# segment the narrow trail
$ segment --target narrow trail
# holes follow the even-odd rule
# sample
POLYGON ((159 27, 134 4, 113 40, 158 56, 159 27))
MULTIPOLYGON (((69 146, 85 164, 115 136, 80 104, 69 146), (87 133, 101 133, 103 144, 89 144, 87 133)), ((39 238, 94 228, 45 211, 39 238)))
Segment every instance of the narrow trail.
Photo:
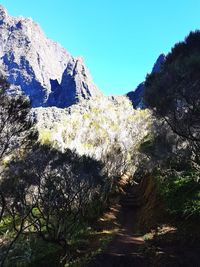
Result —
POLYGON ((137 212, 139 204, 139 200, 138 191, 135 187, 129 187, 126 189, 126 193, 121 199, 120 204, 119 218, 119 222, 121 226, 118 233, 111 242, 103 253, 99 254, 87 267, 127 267, 125 266, 132 267, 132 266, 143 267, 148 266, 145 258, 141 250, 144 244, 144 241, 141 235, 138 234, 136 229, 137 217, 137 212))
POLYGON ((155 228, 150 232, 151 236, 144 241, 143 236, 138 233, 139 216, 141 216, 141 211, 144 207, 144 201, 141 201, 141 186, 125 186, 125 194, 122 195, 120 201, 113 210, 115 211, 115 221, 119 228, 119 230, 113 239, 102 253, 97 255, 89 264, 83 267, 165 267, 200 267, 199 261, 200 257, 199 241, 192 236, 192 241, 188 237, 190 227, 185 233, 186 228, 180 228, 184 226, 178 221, 178 225, 173 223, 166 217, 162 223, 161 223, 159 228, 155 228))

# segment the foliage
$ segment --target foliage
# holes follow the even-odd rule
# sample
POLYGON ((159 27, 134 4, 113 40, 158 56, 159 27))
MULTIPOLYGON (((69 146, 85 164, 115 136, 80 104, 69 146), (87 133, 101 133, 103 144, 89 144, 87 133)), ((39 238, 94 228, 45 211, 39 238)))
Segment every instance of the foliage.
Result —
POLYGON ((200 185, 198 181, 199 179, 199 172, 191 169, 191 170, 179 172, 175 171, 168 171, 165 173, 162 172, 156 176, 159 186, 159 190, 164 199, 167 206, 168 211, 172 214, 181 216, 183 218, 187 219, 192 217, 195 218, 200 218, 200 185))
POLYGON ((175 45, 171 52, 167 55, 165 63, 162 66, 160 72, 148 75, 145 84, 146 89, 145 94, 145 101, 146 105, 154 110, 155 114, 161 123, 156 126, 153 137, 150 141, 143 146, 143 150, 149 157, 151 161, 155 162, 155 158, 161 162, 153 167, 159 171, 159 175, 157 175, 157 180, 160 185, 160 190, 161 194, 165 200, 169 212, 176 215, 180 215, 184 218, 195 217, 199 217, 200 213, 200 203, 199 170, 200 162, 199 158, 200 138, 200 42, 200 30, 189 34, 184 41, 175 45))
POLYGON ((51 131, 46 129, 44 129, 40 131, 39 136, 39 140, 42 145, 50 145, 51 143, 51 131))
POLYGON ((13 156, 17 155, 19 157, 20 154, 24 152, 25 149, 30 148, 37 138, 37 134, 33 127, 34 123, 30 116, 30 104, 27 99, 27 98, 22 95, 17 95, 13 96, 9 90, 9 85, 4 77, 0 77, 0 223, 1 225, 5 215, 7 219, 6 208, 7 202, 2 185, 2 173, 4 169, 7 165, 13 156))
MULTIPOLYGON (((14 261, 19 264, 32 263, 38 261, 34 257, 37 250, 32 241, 33 236, 40 240, 61 248, 63 260, 70 251, 71 240, 79 235, 85 225, 95 221, 102 212, 112 188, 114 176, 119 176, 128 169, 132 168, 133 159, 131 155, 136 154, 140 143, 149 130, 151 124, 150 113, 146 110, 134 111, 129 101, 123 98, 102 99, 101 105, 97 102, 87 101, 85 109, 83 104, 72 107, 67 111, 62 111, 62 119, 58 121, 39 120, 38 127, 40 131, 39 140, 42 145, 32 146, 30 150, 24 150, 17 158, 13 151, 19 147, 12 140, 12 160, 2 159, 3 166, 0 184, 4 206, 0 228, 1 232, 3 256, 2 264, 14 261), (75 148, 79 155, 73 151, 75 148), (24 249, 24 256, 21 255, 24 249)), ((35 137, 31 130, 32 124, 27 117, 29 113, 28 104, 25 100, 26 105, 17 107, 22 111, 16 112, 16 122, 22 114, 21 123, 27 122, 19 136, 13 132, 20 145, 30 144, 31 137, 35 137)), ((18 104, 24 99, 20 95, 18 104)), ((41 251, 42 255, 46 255, 45 251, 41 251)), ((9 100, 13 96, 8 95, 9 100)), ((12 100, 13 106, 16 102, 12 100)), ((6 151, 5 155, 10 155, 6 151)), ((13 108, 10 116, 12 117, 13 108)), ((32 113, 31 118, 35 117, 32 113)))
POLYGON ((65 111, 60 120, 53 120, 49 110, 43 109, 35 110, 37 115, 40 119, 38 122, 38 127, 41 142, 45 143, 46 138, 43 133, 50 132, 51 136, 48 138, 53 146, 63 152, 67 149, 75 150, 79 155, 87 155, 95 159, 103 162, 108 173, 109 177, 116 177, 121 176, 124 172, 134 170, 134 166, 133 157, 129 157, 134 154, 134 159, 136 159, 137 150, 144 137, 150 131, 151 125, 151 113, 147 110, 134 110, 129 100, 125 97, 114 97, 112 98, 102 97, 99 99, 93 99, 71 107, 65 111), (44 119, 48 117, 49 115, 49 119, 44 119))
POLYGON ((2 77, 0 77, 0 159, 1 161, 4 157, 14 153, 14 150, 21 149, 25 146, 30 145, 30 142, 36 139, 36 133, 33 131, 31 131, 34 121, 30 117, 30 109, 31 107, 29 102, 26 97, 22 95, 18 95, 14 96, 9 92, 9 85, 6 80, 2 77))
POLYGON ((182 42, 176 45, 169 54, 159 73, 154 73, 148 76, 145 84, 146 88, 145 95, 145 101, 148 107, 153 108, 158 116, 162 117, 169 125, 174 133, 188 142, 193 155, 191 159, 199 165, 200 126, 200 77, 200 31, 195 32, 191 32, 184 42, 182 42))
MULTIPOLYGON (((69 245, 68 241, 81 230, 83 224, 91 219, 90 211, 93 206, 94 200, 98 198, 99 211, 96 209, 93 219, 98 217, 110 188, 109 183, 102 171, 102 164, 85 156, 80 157, 75 153, 69 150, 64 153, 59 152, 47 146, 37 146, 32 150, 22 160, 13 160, 4 172, 0 185, 5 199, 5 215, 9 217, 9 223, 13 237, 8 247, 6 257, 14 243, 24 234, 28 233, 30 234, 35 233, 37 237, 41 237, 45 241, 56 244, 62 248, 64 254, 69 252, 69 245)), ((4 235, 9 228, 5 228, 6 220, 1 228, 4 235)))

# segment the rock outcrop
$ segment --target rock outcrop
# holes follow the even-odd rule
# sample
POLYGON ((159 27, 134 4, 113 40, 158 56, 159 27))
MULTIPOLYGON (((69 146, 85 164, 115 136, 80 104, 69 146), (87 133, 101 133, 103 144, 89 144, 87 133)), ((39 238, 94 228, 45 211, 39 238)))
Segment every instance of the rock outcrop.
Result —
POLYGON ((9 16, 5 8, 0 5, 0 65, 8 80, 15 90, 20 90, 30 98, 33 107, 48 106, 67 107, 84 99, 88 99, 94 96, 98 96, 102 94, 96 87, 88 71, 85 67, 82 59, 73 57, 63 48, 57 43, 47 38, 39 25, 30 18, 14 17, 9 16))
MULTIPOLYGON (((145 90, 145 86, 144 82, 143 82, 138 85, 138 86, 135 90, 128 93, 127 94, 126 96, 130 99, 132 103, 134 108, 144 108, 145 106, 143 102, 143 98, 145 90)), ((150 73, 155 73, 160 71, 162 65, 165 61, 165 57, 166 58, 164 54, 161 54, 156 61, 152 69, 152 72, 150 73)))
POLYGON ((165 54, 161 54, 156 61, 153 67, 152 72, 152 73, 156 73, 161 71, 160 70, 162 66, 162 65, 165 61, 166 57, 165 54))

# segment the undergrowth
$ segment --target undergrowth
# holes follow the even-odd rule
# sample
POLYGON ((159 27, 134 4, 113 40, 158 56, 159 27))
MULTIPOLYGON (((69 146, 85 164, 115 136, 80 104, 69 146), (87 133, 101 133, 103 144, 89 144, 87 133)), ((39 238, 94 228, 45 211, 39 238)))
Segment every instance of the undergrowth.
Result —
POLYGON ((192 218, 200 218, 200 184, 198 180, 199 178, 199 173, 194 170, 189 170, 181 172, 172 171, 174 172, 169 171, 164 175, 161 173, 156 176, 157 180, 159 191, 165 202, 167 210, 170 214, 180 216, 185 219, 192 218))

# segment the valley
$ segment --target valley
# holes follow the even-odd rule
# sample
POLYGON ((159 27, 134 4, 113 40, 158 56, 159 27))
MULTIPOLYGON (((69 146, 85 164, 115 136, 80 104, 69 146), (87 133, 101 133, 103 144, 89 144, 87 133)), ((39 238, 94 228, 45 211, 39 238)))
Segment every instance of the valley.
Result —
POLYGON ((135 90, 123 95, 113 95, 107 96, 95 85, 82 57, 74 57, 59 44, 49 39, 38 24, 31 18, 11 16, 4 7, 0 4, 0 267, 43 267, 47 266, 78 267, 124 267, 128 266, 149 267, 199 267, 200 179, 200 48, 200 30, 191 31, 182 42, 176 43, 168 54, 160 54, 151 71, 135 90))

